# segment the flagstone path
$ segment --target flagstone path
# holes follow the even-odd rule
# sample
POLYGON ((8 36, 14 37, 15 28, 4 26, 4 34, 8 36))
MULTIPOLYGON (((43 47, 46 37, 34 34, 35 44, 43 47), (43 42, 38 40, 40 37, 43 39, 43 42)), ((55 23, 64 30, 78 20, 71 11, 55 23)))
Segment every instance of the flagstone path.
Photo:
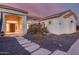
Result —
POLYGON ((31 53, 33 55, 47 55, 52 53, 52 52, 44 48, 40 47, 41 46, 37 44, 28 40, 23 37, 15 37, 19 43, 19 44, 23 45, 21 46, 25 48, 24 49, 31 53))
POLYGON ((42 47, 38 44, 36 44, 36 43, 29 40, 23 37, 15 37, 21 46, 25 48, 24 49, 30 53, 32 55, 73 55, 71 54, 76 55, 77 54, 78 55, 79 54, 78 49, 79 51, 79 46, 78 43, 79 45, 79 40, 76 41, 70 48, 67 52, 63 51, 58 49, 53 52, 50 50, 42 47))

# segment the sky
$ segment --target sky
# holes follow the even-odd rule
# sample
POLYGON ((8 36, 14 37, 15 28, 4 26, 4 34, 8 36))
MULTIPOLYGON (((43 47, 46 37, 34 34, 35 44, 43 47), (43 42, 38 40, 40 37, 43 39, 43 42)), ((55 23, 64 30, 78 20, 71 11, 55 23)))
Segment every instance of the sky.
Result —
POLYGON ((78 18, 79 16, 79 4, 77 3, 3 3, 3 5, 6 5, 11 6, 17 8, 22 9, 26 11, 28 11, 28 15, 31 15, 40 17, 44 17, 55 14, 61 12, 71 9, 76 15, 78 18))

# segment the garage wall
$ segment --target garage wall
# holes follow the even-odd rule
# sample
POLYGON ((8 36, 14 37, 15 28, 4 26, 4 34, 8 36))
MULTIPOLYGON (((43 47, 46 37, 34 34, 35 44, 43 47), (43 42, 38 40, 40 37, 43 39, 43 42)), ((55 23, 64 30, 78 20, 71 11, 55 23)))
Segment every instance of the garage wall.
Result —
POLYGON ((42 21, 40 22, 44 22, 46 27, 47 27, 47 29, 49 33, 58 34, 58 35, 61 34, 70 34, 76 32, 76 21, 74 17, 75 16, 70 16, 69 18, 57 17, 59 18, 54 18, 42 21), (49 21, 51 21, 51 24, 49 24, 49 21), (73 21, 73 23, 70 22, 73 21))

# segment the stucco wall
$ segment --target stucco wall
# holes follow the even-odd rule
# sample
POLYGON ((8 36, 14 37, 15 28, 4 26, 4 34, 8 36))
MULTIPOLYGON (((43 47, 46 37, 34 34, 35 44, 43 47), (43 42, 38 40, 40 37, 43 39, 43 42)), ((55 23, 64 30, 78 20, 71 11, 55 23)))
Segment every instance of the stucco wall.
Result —
POLYGON ((23 34, 26 34, 27 30, 27 16, 22 16, 22 28, 23 34))
MULTIPOLYGON (((21 35, 21 36, 25 34, 27 31, 27 26, 26 28, 27 24, 27 20, 26 22, 27 18, 27 15, 20 15, 22 18, 22 32, 16 35, 21 35)), ((1 31, 7 32, 6 31, 6 26, 5 19, 5 15, 8 13, 3 12, 3 18, 2 27, 1 31)))
POLYGON ((3 20, 2 25, 2 30, 1 31, 5 32, 6 30, 5 18, 5 13, 3 13, 3 18, 2 16, 3 20))
POLYGON ((29 19, 28 18, 27 23, 32 24, 38 23, 38 21, 36 20, 29 19))
POLYGON ((65 19, 64 22, 64 29, 65 31, 63 32, 67 33, 67 34, 76 32, 76 30, 77 20, 74 20, 76 19, 72 16, 70 17, 65 19), (72 23, 70 22, 73 21, 72 23))
POLYGON ((43 23, 44 21, 46 28, 47 26, 47 31, 48 29, 49 33, 58 34, 70 34, 76 32, 76 21, 74 17, 72 16, 68 18, 58 17, 60 18, 55 18, 42 21, 43 23), (72 19, 73 23, 71 24, 70 22, 72 19), (51 21, 51 24, 48 24, 49 21, 51 21))

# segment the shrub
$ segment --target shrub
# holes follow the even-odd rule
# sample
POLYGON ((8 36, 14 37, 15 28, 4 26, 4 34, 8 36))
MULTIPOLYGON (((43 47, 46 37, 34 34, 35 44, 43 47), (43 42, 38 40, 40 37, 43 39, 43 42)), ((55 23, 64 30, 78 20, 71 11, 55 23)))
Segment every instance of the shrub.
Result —
POLYGON ((48 32, 46 28, 44 26, 42 29, 42 25, 39 23, 37 24, 32 24, 29 28, 27 32, 27 34, 36 34, 43 35, 44 33, 44 35, 48 32))

